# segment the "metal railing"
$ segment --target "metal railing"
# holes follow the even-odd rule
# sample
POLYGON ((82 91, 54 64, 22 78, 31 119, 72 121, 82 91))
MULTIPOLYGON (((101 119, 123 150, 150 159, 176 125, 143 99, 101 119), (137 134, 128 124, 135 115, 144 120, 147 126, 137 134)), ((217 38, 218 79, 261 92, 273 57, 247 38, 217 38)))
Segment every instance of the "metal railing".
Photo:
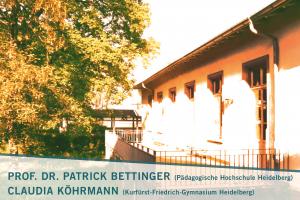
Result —
POLYGON ((194 165, 217 166, 224 166, 238 168, 245 168, 268 169, 282 169, 286 170, 289 169, 289 153, 281 153, 280 150, 272 149, 253 149, 231 150, 192 150, 172 151, 153 151, 156 158, 156 162, 172 164, 185 164, 194 165))
POLYGON ((187 149, 172 151, 158 151, 145 146, 141 143, 143 138, 143 131, 135 129, 136 130, 128 129, 116 129, 114 134, 118 135, 121 140, 129 144, 133 147, 133 151, 138 149, 143 151, 153 157, 156 162, 170 164, 183 164, 194 165, 217 166, 222 166, 238 168, 247 168, 264 169, 289 170, 289 154, 280 152, 280 150, 274 149, 248 149, 230 150, 226 149, 220 150, 203 150, 187 149))
POLYGON ((139 143, 141 142, 143 138, 143 134, 142 130, 136 129, 132 130, 134 129, 116 129, 115 132, 115 134, 119 136, 122 140, 128 143, 139 143))

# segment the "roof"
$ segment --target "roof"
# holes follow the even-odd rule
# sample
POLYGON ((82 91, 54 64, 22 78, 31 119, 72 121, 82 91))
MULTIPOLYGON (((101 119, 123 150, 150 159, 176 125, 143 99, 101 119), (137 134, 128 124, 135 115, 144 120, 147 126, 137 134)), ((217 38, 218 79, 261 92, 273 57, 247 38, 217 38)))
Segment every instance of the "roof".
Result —
MULTIPOLYGON (((152 89, 156 86, 180 74, 191 70, 200 65, 194 66, 196 61, 200 61, 204 62, 208 59, 214 56, 215 47, 219 47, 228 40, 239 37, 247 32, 247 37, 254 37, 254 34, 251 33, 249 29, 249 20, 245 19, 236 25, 217 36, 184 56, 175 61, 151 76, 145 80, 134 86, 134 89, 143 89, 148 88, 152 89), (188 67, 187 62, 189 65, 188 67)), ((286 8, 296 3, 300 3, 295 0, 278 0, 273 3, 258 12, 250 17, 254 24, 258 24, 262 20, 272 16, 276 12, 286 8)), ((222 51, 226 53, 226 50, 222 51)))

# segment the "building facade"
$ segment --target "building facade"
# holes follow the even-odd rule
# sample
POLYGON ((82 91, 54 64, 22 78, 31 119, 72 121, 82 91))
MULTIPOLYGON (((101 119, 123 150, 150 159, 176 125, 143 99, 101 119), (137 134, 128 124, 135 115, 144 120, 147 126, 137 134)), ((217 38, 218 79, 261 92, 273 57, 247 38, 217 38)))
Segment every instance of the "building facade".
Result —
MULTIPOLYGON (((149 134, 145 138, 144 145, 154 149, 163 147, 170 150, 197 149, 213 151, 218 150, 222 151, 237 150, 255 150, 262 155, 274 152, 288 153, 288 164, 290 169, 300 169, 300 119, 298 115, 300 111, 300 97, 299 93, 300 79, 300 2, 295 0, 279 0, 211 40, 158 72, 134 87, 140 91, 142 108, 138 111, 142 118, 143 129, 149 134)), ((274 159, 265 157, 265 160, 274 159)), ((280 163, 280 159, 274 162, 280 163)))

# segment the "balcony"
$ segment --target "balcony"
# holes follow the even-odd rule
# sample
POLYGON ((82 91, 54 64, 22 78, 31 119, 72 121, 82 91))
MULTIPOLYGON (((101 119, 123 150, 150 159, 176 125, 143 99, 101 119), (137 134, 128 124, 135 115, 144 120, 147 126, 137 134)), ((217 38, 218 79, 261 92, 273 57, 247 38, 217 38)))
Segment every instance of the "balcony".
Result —
POLYGON ((106 131, 106 159, 114 159, 147 162, 154 162, 170 164, 204 165, 205 166, 222 166, 238 168, 261 169, 289 170, 289 154, 280 152, 280 150, 272 149, 262 149, 216 150, 194 149, 190 147, 182 148, 167 145, 162 143, 163 139, 161 134, 149 132, 144 132, 141 130, 133 130, 117 129, 114 131, 106 131))

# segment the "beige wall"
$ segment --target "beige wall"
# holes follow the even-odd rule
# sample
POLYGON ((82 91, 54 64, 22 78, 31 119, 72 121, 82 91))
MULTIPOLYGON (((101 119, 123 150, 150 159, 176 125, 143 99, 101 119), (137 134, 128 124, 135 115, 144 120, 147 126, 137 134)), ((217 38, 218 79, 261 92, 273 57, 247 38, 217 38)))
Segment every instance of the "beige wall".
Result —
POLYGON ((289 31, 280 31, 278 34, 281 51, 281 54, 279 67, 279 71, 277 75, 276 90, 276 134, 275 145, 283 151, 288 151, 291 157, 289 158, 292 160, 291 164, 291 168, 298 169, 300 168, 300 116, 299 118, 300 110, 300 22, 296 22, 288 26, 289 31))
POLYGON ((257 144, 255 132, 255 103, 255 98, 247 83, 242 80, 242 63, 269 54, 272 59, 272 47, 269 41, 258 40, 247 48, 239 49, 227 57, 220 58, 215 61, 172 79, 154 89, 155 99, 151 110, 148 106, 149 113, 147 122, 145 128, 161 132, 170 136, 169 143, 181 146, 194 146, 200 148, 223 148, 219 145, 209 144, 205 141, 209 139, 216 139, 218 135, 214 130, 215 129, 214 120, 216 116, 211 113, 218 113, 214 100, 213 95, 207 87, 207 75, 223 70, 224 75, 223 94, 223 99, 232 99, 234 103, 226 108, 223 115, 223 147, 238 148, 249 148, 247 147, 257 148, 257 144), (191 102, 184 93, 184 84, 192 80, 196 80, 196 88, 195 97, 191 102), (176 102, 172 103, 168 97, 168 89, 175 86, 177 90, 176 102), (164 95, 164 99, 162 103, 156 103, 156 92, 163 91, 164 95))
MULTIPOLYGON (((259 37, 256 41, 250 41, 248 45, 241 48, 237 48, 227 56, 221 57, 205 65, 201 65, 196 69, 178 76, 160 85, 154 89, 154 101, 152 107, 148 106, 146 100, 142 110, 145 129, 163 133, 165 136, 165 141, 172 145, 180 147, 192 146, 199 149, 245 149, 250 148, 259 149, 256 133, 255 98, 253 93, 246 82, 242 79, 242 64, 248 61, 267 55, 269 56, 269 69, 273 68, 273 52, 271 40, 263 37, 259 37), (216 138, 214 122, 216 110, 216 103, 211 92, 207 87, 207 75, 223 70, 223 99, 232 99, 234 103, 225 108, 223 115, 222 140, 223 144, 219 145, 207 142, 207 140, 216 138), (184 93, 184 84, 192 80, 196 80, 196 90, 194 100, 190 101, 184 93), (176 86, 177 91, 176 102, 172 103, 168 97, 168 89, 176 86), (164 98, 162 103, 156 102, 156 93, 163 90, 164 98)), ((291 156, 291 168, 300 168, 300 150, 300 79, 300 22, 295 22, 275 33, 279 40, 280 52, 280 61, 279 66, 275 71, 275 147, 283 152, 289 152, 291 156)), ((268 98, 268 125, 270 128, 270 121, 271 111, 270 107, 271 93, 270 71, 267 76, 268 98)), ((266 148, 269 147, 269 130, 267 130, 266 148)))

